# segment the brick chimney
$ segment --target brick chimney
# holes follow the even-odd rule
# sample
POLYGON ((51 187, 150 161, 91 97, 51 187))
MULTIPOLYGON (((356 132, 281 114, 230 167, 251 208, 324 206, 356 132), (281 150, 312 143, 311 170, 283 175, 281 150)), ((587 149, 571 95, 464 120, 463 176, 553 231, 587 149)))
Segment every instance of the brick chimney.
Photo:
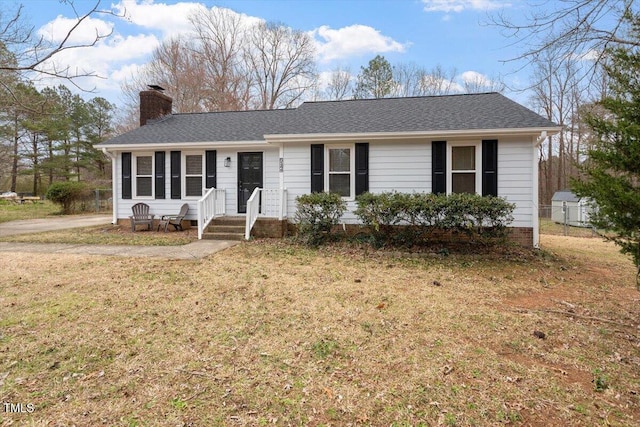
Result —
POLYGON ((155 85, 149 85, 150 90, 140 91, 140 126, 144 126, 148 121, 158 119, 166 115, 171 114, 172 110, 172 98, 163 93, 164 89, 162 87, 155 85))

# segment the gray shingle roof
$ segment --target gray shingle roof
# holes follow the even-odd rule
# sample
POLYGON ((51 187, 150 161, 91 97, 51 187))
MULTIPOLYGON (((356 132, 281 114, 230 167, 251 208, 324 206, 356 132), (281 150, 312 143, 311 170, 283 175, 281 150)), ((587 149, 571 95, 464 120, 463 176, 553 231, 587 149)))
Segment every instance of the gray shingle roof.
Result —
POLYGON ((555 192, 552 198, 552 201, 576 202, 578 202, 582 199, 579 197, 574 193, 570 190, 560 190, 555 192))
POLYGON ((296 109, 180 114, 174 114, 116 137, 102 144, 106 146, 125 144, 211 142, 262 141, 266 135, 375 133, 400 132, 423 132, 463 130, 549 128, 557 125, 519 104, 498 93, 399 98, 318 102, 306 102, 296 109))

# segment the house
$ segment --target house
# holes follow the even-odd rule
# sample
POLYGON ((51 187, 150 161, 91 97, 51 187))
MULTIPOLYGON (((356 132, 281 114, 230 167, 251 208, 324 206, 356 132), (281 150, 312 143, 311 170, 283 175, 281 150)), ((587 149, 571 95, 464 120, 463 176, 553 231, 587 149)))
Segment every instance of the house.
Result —
MULTIPOLYGON (((253 228, 264 222, 268 233, 281 235, 283 227, 278 226, 294 219, 296 197, 309 192, 328 191, 338 192, 347 200, 350 210, 355 209, 355 197, 362 192, 472 192, 503 197, 515 205, 512 238, 530 246, 538 243, 537 195, 538 191, 537 146, 548 136, 561 130, 557 125, 498 93, 317 102, 305 102, 295 109, 181 114, 171 114, 171 98, 159 90, 147 90, 140 93, 140 127, 98 145, 112 160, 114 205, 113 223, 127 221, 133 204, 142 201, 151 206, 151 212, 160 215, 177 211, 185 201, 190 207, 188 219, 198 226, 198 236, 202 237, 210 221, 221 216, 244 217, 247 238, 253 228)), ((357 218, 350 211, 342 218, 346 225, 357 223, 357 218)))
POLYGON ((552 203, 551 216, 552 220, 557 223, 580 227, 590 227, 590 217, 593 207, 589 199, 579 197, 570 190, 561 190, 554 193, 551 203, 552 203))

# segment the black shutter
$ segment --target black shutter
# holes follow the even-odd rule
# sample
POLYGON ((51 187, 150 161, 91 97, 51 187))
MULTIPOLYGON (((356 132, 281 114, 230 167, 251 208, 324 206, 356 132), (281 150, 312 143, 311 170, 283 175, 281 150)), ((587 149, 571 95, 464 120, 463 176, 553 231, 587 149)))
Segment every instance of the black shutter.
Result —
POLYGON ((181 151, 171 151, 171 180, 170 178, 171 186, 171 199, 181 199, 181 151))
POLYGON ((205 186, 207 189, 211 188, 215 188, 217 185, 216 179, 217 169, 216 160, 217 162, 217 154, 216 150, 208 150, 205 154, 205 159, 206 179, 205 186))
POLYGON ((132 199, 132 156, 131 152, 123 152, 121 156, 122 164, 121 173, 122 171, 122 199, 132 199))
POLYGON ((165 199, 165 151, 156 151, 155 154, 155 199, 165 199))
POLYGON ((355 188, 356 196, 369 191, 369 175, 368 171, 369 161, 369 143, 355 143, 355 163, 356 167, 355 184, 355 188))
POLYGON ((324 144, 311 144, 311 193, 324 191, 324 144))
POLYGON ((497 140, 482 140, 482 196, 498 196, 497 168, 498 164, 498 153, 497 140))
POLYGON ((432 141, 432 193, 438 194, 442 193, 446 193, 446 141, 432 141))

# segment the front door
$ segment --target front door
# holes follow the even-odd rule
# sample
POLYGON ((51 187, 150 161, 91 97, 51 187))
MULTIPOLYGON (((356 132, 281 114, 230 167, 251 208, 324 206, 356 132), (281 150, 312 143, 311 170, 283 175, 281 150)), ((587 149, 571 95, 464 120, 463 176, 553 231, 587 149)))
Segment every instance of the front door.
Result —
POLYGON ((263 153, 259 152, 252 153, 238 153, 238 213, 246 213, 247 206, 247 202, 256 187, 263 187, 263 153))

